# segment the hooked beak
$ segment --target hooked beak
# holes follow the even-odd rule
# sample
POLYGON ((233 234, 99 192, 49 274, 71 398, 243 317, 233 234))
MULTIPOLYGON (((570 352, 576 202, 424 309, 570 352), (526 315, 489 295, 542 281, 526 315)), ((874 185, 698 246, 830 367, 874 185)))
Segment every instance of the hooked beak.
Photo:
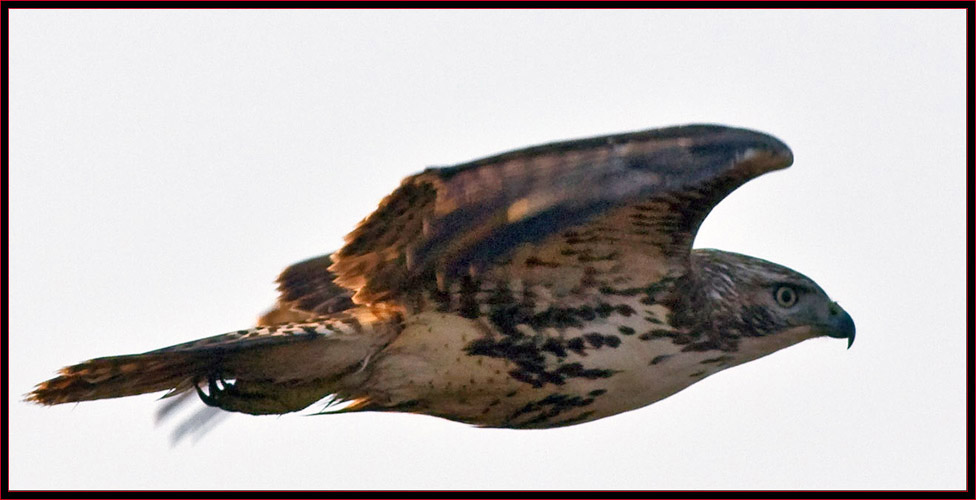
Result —
POLYGON ((849 314, 845 311, 835 302, 829 306, 829 320, 826 326, 827 336, 834 338, 844 338, 848 339, 848 350, 852 345, 855 338, 855 326, 853 320, 849 314))

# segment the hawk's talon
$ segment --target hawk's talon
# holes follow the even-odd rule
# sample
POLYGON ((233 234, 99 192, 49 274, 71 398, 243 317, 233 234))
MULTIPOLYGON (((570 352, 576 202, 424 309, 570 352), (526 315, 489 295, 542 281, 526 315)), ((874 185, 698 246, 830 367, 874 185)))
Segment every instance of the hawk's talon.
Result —
POLYGON ((199 379, 194 380, 194 387, 199 398, 208 406, 220 408, 220 406, 215 396, 216 392, 214 390, 214 380, 212 377, 208 377, 210 395, 203 392, 199 385, 199 379))
MULTIPOLYGON (((211 397, 215 399, 219 397, 218 395, 221 394, 222 390, 217 384, 217 378, 213 376, 208 376, 208 390, 211 397)), ((226 385, 223 386, 226 388, 226 385)))
POLYGON ((198 396, 206 405, 219 408, 230 411, 239 411, 240 404, 245 401, 250 402, 266 399, 266 395, 259 393, 250 393, 242 391, 238 388, 236 383, 231 383, 218 376, 208 375, 207 380, 208 391, 204 392, 200 387, 200 379, 195 381, 194 386, 198 396))

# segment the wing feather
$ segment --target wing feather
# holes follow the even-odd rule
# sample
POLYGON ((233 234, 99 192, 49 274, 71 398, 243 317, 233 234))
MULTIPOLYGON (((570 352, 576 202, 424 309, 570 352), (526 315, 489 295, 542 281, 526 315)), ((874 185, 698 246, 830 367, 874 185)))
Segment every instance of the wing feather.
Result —
POLYGON ((680 267, 686 263, 697 228, 711 209, 734 189, 760 174, 790 166, 793 155, 785 144, 770 136, 754 131, 710 125, 691 125, 548 144, 506 153, 448 168, 430 169, 410 177, 347 237, 347 244, 332 256, 335 285, 355 292, 355 303, 373 303, 399 299, 418 286, 454 280, 481 268, 498 265, 531 247, 538 248, 534 262, 549 251, 543 248, 558 240, 563 252, 578 239, 613 243, 584 250, 621 248, 626 251, 637 250, 653 257, 661 267, 680 267), (627 225, 630 237, 605 233, 621 223, 627 225))
POLYGON ((353 307, 352 297, 353 291, 333 283, 337 276, 328 269, 332 265, 331 254, 310 259, 291 265, 280 274, 277 280, 280 295, 274 307, 259 319, 258 324, 264 326, 288 323, 301 323, 315 317, 343 311, 353 307))

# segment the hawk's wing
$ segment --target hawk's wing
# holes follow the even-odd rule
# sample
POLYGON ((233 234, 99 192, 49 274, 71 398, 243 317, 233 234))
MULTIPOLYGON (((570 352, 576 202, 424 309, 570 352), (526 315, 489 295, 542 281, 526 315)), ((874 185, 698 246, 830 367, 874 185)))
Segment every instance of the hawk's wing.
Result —
MULTIPOLYGON (((336 285, 356 292, 352 300, 360 304, 399 299, 419 284, 448 281, 507 260, 529 247, 541 255, 558 247, 565 254, 574 243, 605 240, 615 252, 628 252, 667 270, 686 265, 697 228, 711 209, 735 188, 758 175, 791 165, 793 155, 787 146, 771 136, 752 131, 719 126, 697 125, 676 127, 549 144, 503 154, 448 168, 430 169, 405 179, 347 238, 347 244, 332 256, 336 285), (627 237, 601 237, 601 231, 617 231, 625 226, 627 237)), ((546 262, 530 256, 529 262, 545 266, 546 262)))
POLYGON ((336 275, 328 270, 332 263, 330 254, 299 262, 288 267, 279 276, 277 280, 280 295, 274 307, 259 319, 258 325, 271 325, 292 322, 297 323, 307 321, 314 317, 342 311, 353 307, 352 297, 353 291, 335 284, 336 275))

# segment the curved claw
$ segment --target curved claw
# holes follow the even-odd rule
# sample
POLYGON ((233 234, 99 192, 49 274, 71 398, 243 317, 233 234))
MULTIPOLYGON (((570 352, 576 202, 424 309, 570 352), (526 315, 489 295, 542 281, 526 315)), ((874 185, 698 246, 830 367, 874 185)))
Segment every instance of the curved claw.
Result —
POLYGON ((268 414, 280 414, 299 410, 322 398, 323 394, 318 388, 314 387, 307 393, 299 393, 308 398, 298 399, 288 397, 291 393, 272 382, 237 381, 229 382, 217 374, 208 374, 206 380, 207 392, 200 387, 203 382, 202 377, 198 378, 194 381, 194 387, 198 396, 205 405, 228 411, 259 415, 268 414))
POLYGON ((200 379, 195 380, 194 386, 199 397, 206 405, 223 409, 229 409, 230 398, 242 398, 248 396, 236 390, 235 385, 226 381, 218 376, 208 374, 207 379, 208 393, 204 393, 200 387, 200 379))
POLYGON ((229 411, 247 411, 242 408, 254 401, 267 398, 267 396, 259 393, 255 393, 243 392, 238 388, 236 383, 229 382, 216 375, 207 375, 207 382, 208 391, 204 392, 200 387, 201 380, 195 380, 194 387, 200 399, 208 406, 215 407, 229 411))
POLYGON ((208 376, 208 389, 211 394, 204 393, 200 387, 200 379, 194 379, 194 387, 198 396, 207 406, 216 407, 220 407, 216 397, 219 392, 216 385, 216 378, 212 376, 208 376))

